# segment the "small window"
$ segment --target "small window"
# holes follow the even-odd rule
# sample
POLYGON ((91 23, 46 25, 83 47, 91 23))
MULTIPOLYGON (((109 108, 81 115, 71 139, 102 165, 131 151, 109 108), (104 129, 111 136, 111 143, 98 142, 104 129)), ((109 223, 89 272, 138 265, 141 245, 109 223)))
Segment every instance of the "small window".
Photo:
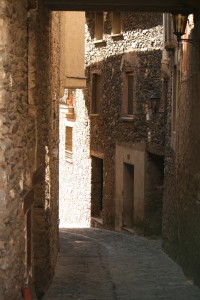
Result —
POLYGON ((171 142, 172 148, 176 149, 175 148, 176 138, 176 127, 177 111, 178 97, 178 93, 180 78, 180 72, 177 67, 177 65, 174 65, 173 72, 173 78, 172 95, 172 138, 171 142))
POLYGON ((121 34, 121 12, 113 12, 112 15, 112 34, 114 35, 121 34))
POLYGON ((72 136, 73 130, 73 128, 69 126, 66 126, 65 137, 65 153, 66 159, 70 159, 71 161, 72 157, 72 140, 73 134, 72 136))
POLYGON ((127 86, 128 92, 127 99, 128 97, 127 102, 127 111, 128 115, 132 115, 133 113, 133 104, 134 96, 133 98, 134 94, 134 78, 133 74, 128 74, 127 77, 127 86))
POLYGON ((177 102, 177 67, 178 66, 174 65, 173 72, 173 80, 172 97, 172 131, 175 132, 176 130, 176 118, 177 106, 176 108, 177 102))
POLYGON ((101 76, 99 74, 95 73, 94 73, 92 77, 92 94, 91 109, 91 113, 93 114, 97 114, 99 113, 100 105, 101 89, 101 76))
POLYGON ((135 94, 134 89, 135 82, 134 79, 134 74, 132 73, 124 73, 123 80, 124 84, 122 85, 124 86, 123 90, 122 109, 122 115, 125 116, 133 116, 133 115, 136 110, 135 94))
POLYGON ((95 15, 95 40, 102 40, 103 38, 103 31, 104 27, 103 22, 104 24, 103 19, 103 12, 96 12, 95 15))

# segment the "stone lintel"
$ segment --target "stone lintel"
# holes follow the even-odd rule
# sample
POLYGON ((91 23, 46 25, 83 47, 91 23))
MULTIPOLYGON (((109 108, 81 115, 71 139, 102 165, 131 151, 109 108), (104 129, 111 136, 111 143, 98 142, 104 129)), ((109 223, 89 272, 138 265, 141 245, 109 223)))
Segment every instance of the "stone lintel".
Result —
POLYGON ((91 156, 97 157, 101 159, 105 158, 104 157, 104 153, 103 153, 99 151, 91 150, 90 153, 91 156))
POLYGON ((164 152, 164 146, 159 145, 154 143, 147 143, 147 152, 151 153, 152 154, 160 156, 164 156, 165 152, 164 154, 165 150, 164 152))

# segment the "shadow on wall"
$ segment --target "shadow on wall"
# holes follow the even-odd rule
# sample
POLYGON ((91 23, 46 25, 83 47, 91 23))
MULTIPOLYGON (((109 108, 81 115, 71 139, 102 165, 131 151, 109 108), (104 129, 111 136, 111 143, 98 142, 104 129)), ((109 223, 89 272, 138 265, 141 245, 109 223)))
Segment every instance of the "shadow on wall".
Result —
MULTIPOLYGON (((149 30, 153 30, 156 26, 160 27, 160 32, 162 29, 161 25, 162 23, 162 14, 160 13, 148 13, 126 12, 121 12, 121 18, 123 26, 122 29, 123 33, 130 33, 134 31, 134 30, 138 32, 138 38, 140 34, 143 35, 149 30)), ((112 29, 110 21, 112 18, 112 12, 104 12, 104 33, 109 35, 112 33, 112 29)), ((95 24, 93 20, 92 22, 92 18, 94 20, 95 13, 93 12, 87 12, 87 17, 90 31, 90 35, 93 40, 95 37, 95 24)))
MULTIPOLYGON (((161 73, 160 75, 161 50, 154 51, 145 51, 131 52, 123 54, 110 56, 109 58, 100 61, 87 67, 86 71, 87 77, 87 88, 86 103, 88 112, 90 112, 91 128, 91 150, 103 151, 107 148, 109 152, 114 150, 115 142, 134 142, 147 141, 147 127, 150 123, 146 122, 145 107, 151 95, 156 92, 161 95, 161 73), (132 122, 125 122, 125 117, 129 116, 127 98, 129 97, 128 92, 128 87, 129 73, 131 76, 133 93, 131 94, 133 106, 130 115, 132 115, 132 122), (95 109, 92 107, 95 100, 95 109), (95 74, 99 75, 94 79, 95 74)), ((152 132, 151 141, 163 147, 164 143, 164 128, 158 125, 163 123, 163 111, 158 112, 151 125, 152 132), (155 129, 153 124, 157 124, 155 129)), ((162 107, 162 98, 160 105, 162 107)))
MULTIPOLYGON (((92 216, 102 218, 104 227, 110 228, 114 228, 115 218, 115 185, 114 179, 116 170, 114 165, 115 149, 117 143, 122 143, 135 144, 142 142, 155 144, 158 148, 162 149, 162 156, 165 140, 165 136, 164 115, 163 111, 158 111, 150 121, 146 120, 145 107, 151 94, 156 92, 161 95, 161 73, 160 75, 161 50, 156 50, 152 51, 134 51, 123 54, 111 56, 87 67, 86 71, 87 75, 87 86, 88 86, 86 98, 87 109, 90 113, 91 128, 90 141, 90 149, 93 154, 93 160, 102 160, 103 170, 103 178, 96 188, 103 187, 99 195, 100 199, 95 196, 94 185, 92 188, 92 216), (132 104, 130 116, 128 111, 130 108, 127 100, 129 97, 132 104), (152 132, 149 140, 149 130, 152 132), (132 80, 131 84, 128 80, 132 80)), ((156 224, 152 224, 147 220, 148 226, 152 227, 148 234, 152 233, 157 234, 161 232, 161 218, 162 202, 158 209, 158 219, 154 214, 156 224)), ((92 175, 97 174, 93 164, 92 175)), ((149 218, 152 220, 151 214, 149 210, 149 218)), ((156 169, 156 162, 154 166, 156 169)))

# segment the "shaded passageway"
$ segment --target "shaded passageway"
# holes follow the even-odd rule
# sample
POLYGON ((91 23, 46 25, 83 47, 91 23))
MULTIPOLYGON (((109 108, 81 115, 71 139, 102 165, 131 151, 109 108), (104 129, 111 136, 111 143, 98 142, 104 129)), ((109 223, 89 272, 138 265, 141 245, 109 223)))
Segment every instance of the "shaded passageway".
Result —
POLYGON ((55 276, 52 285, 43 300, 68 300, 72 299, 97 300, 103 300, 119 299, 128 300, 132 299, 137 300, 154 300, 158 299, 175 300, 195 300, 200 299, 200 290, 191 283, 183 274, 180 268, 162 252, 159 240, 150 240, 140 237, 103 230, 87 228, 88 229, 64 229, 60 231, 60 251, 55 276))

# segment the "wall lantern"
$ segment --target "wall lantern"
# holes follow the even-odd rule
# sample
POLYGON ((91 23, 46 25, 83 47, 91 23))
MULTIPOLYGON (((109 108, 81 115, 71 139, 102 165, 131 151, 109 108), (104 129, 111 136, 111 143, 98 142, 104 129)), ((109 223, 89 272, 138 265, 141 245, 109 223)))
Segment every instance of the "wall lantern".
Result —
POLYGON ((157 112, 158 108, 159 110, 160 101, 161 97, 157 94, 152 94, 154 95, 151 95, 149 99, 150 107, 152 110, 152 111, 157 112))
POLYGON ((183 39, 181 38, 185 33, 186 28, 188 20, 188 15, 189 17, 190 12, 183 12, 181 13, 175 12, 172 13, 173 23, 174 31, 174 35, 176 35, 178 43, 182 41, 188 42, 193 44, 197 43, 199 44, 200 42, 192 39, 183 39))

